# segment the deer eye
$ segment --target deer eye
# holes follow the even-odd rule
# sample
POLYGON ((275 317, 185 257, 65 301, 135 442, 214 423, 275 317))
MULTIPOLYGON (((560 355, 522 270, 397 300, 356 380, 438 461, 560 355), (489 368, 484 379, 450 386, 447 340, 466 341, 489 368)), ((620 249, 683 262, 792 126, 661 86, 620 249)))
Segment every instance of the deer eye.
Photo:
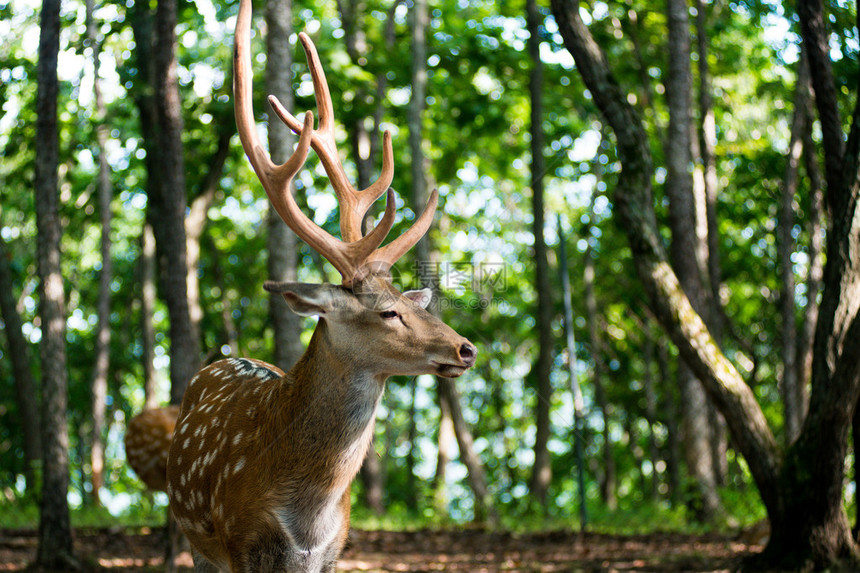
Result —
POLYGON ((392 310, 388 310, 380 313, 380 317, 384 319, 391 319, 399 317, 397 311, 392 310))

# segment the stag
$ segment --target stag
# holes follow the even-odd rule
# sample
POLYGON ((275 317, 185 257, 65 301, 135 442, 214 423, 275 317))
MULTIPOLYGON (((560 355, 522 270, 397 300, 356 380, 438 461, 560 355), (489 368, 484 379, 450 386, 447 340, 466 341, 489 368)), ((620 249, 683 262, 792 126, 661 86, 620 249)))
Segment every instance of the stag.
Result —
POLYGON ((300 122, 273 97, 268 98, 278 117, 300 136, 295 152, 283 165, 274 165, 259 141, 253 116, 250 44, 251 1, 241 0, 237 23, 234 59, 234 98, 236 119, 242 145, 273 206, 288 226, 335 267, 341 276, 341 285, 266 281, 264 289, 282 295, 294 313, 319 319, 306 352, 289 372, 254 359, 226 359, 205 367, 191 380, 184 396, 168 461, 168 491, 172 512, 192 546, 196 571, 334 571, 348 533, 350 510, 350 485, 359 470, 372 438, 376 414, 386 381, 390 376, 431 374, 457 378, 475 363, 477 351, 473 344, 425 310, 431 295, 427 289, 401 293, 392 283, 390 269, 429 229, 438 199, 435 190, 422 213, 405 233, 381 247, 395 219, 395 200, 389 186, 393 176, 393 154, 390 133, 383 134, 383 173, 368 189, 356 190, 349 182, 336 150, 332 101, 316 49, 306 34, 299 35, 311 71, 320 120, 317 130, 310 110, 300 122), (311 146, 319 157, 339 200, 341 241, 312 222, 297 206, 289 185, 305 161, 311 146), (386 210, 376 227, 363 236, 360 224, 370 205, 387 192, 386 210))

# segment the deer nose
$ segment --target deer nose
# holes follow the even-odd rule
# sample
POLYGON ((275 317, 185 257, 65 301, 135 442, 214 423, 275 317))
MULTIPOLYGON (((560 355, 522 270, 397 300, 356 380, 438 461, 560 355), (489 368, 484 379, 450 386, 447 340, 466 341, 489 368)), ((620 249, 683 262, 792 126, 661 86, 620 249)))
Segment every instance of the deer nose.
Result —
POLYGON ((462 344, 459 349, 459 356, 462 361, 466 364, 471 367, 475 363, 477 352, 476 347, 467 341, 462 344))

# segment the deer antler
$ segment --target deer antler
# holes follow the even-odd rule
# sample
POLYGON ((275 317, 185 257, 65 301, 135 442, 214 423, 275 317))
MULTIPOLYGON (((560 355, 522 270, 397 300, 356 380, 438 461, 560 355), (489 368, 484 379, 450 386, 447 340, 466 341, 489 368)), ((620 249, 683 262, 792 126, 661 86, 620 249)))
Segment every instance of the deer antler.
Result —
POLYGON ((237 127, 245 151, 273 206, 288 226, 300 237, 336 267, 346 287, 369 273, 384 273, 423 236, 431 224, 437 201, 435 189, 423 213, 405 233, 384 247, 379 248, 394 223, 395 202, 393 192, 389 187, 393 176, 393 154, 390 134, 386 131, 383 138, 383 169, 379 179, 366 189, 358 191, 350 184, 338 157, 334 133, 334 117, 330 93, 314 45, 305 33, 299 35, 311 68, 320 120, 319 129, 313 130, 313 114, 309 110, 301 123, 282 106, 273 95, 268 98, 276 113, 299 137, 297 148, 288 161, 279 166, 275 165, 264 151, 257 135, 252 106, 252 79, 250 49, 251 3, 243 0, 240 5, 236 28, 236 43, 234 55, 234 98, 237 127), (311 221, 297 206, 290 187, 293 178, 305 161, 310 145, 320 158, 338 197, 342 242, 311 221), (372 231, 362 238, 361 221, 369 206, 388 189, 384 215, 372 231))
POLYGON ((290 185, 294 176, 305 162, 313 133, 313 115, 310 111, 305 114, 304 123, 297 131, 300 136, 296 150, 287 162, 279 166, 275 165, 265 153, 257 135, 252 106, 252 79, 250 49, 251 2, 241 2, 237 22, 234 58, 234 103, 238 131, 244 149, 273 206, 288 226, 313 248, 331 262, 343 277, 343 283, 348 286, 359 275, 359 270, 384 240, 394 221, 395 204, 393 192, 389 190, 385 213, 376 228, 360 240, 347 243, 342 242, 311 221, 299 208, 292 195, 290 185))
MULTIPOLYGON (((381 176, 366 189, 359 191, 350 184, 338 156, 334 134, 334 116, 330 91, 314 44, 303 31, 299 37, 306 55, 313 82, 316 103, 320 117, 319 126, 312 134, 311 145, 319 157, 338 197, 340 208, 340 224, 343 240, 356 241, 361 239, 361 221, 372 203, 387 189, 393 178, 393 155, 390 131, 383 132, 383 162, 381 176)), ((424 210, 409 229, 391 243, 369 255, 364 265, 379 272, 385 272, 425 234, 432 222, 438 200, 438 193, 434 189, 424 210)), ((275 96, 269 96, 269 101, 276 114, 296 133, 303 133, 303 124, 279 103, 275 96)))

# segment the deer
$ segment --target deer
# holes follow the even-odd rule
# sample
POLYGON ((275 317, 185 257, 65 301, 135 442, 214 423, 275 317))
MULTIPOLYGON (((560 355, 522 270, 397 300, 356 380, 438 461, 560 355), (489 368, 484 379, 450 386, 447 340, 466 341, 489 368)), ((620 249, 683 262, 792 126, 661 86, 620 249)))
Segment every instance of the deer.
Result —
POLYGON ((179 405, 145 409, 130 419, 127 426, 124 442, 127 462, 132 469, 148 489, 156 491, 166 491, 167 481, 167 461, 169 449, 179 412, 179 405))
POLYGON ((271 571, 334 572, 348 534, 350 515, 350 487, 371 444, 377 411, 388 377, 432 374, 456 379, 475 364, 477 347, 425 309, 432 298, 428 288, 401 292, 392 284, 391 267, 429 230, 439 197, 434 189, 423 211, 401 235, 381 247, 395 220, 395 198, 390 186, 394 163, 390 132, 384 132, 381 176, 363 191, 353 188, 338 156, 334 132, 333 103, 314 43, 303 32, 299 36, 312 77, 320 124, 315 130, 313 113, 307 110, 301 122, 269 95, 275 114, 299 136, 293 155, 281 166, 273 163, 259 140, 253 115, 250 43, 251 0, 241 0, 236 24, 234 58, 234 107, 239 136, 246 154, 272 205, 287 225, 312 248, 331 263, 341 276, 341 285, 265 281, 264 290, 282 295, 294 313, 319 318, 305 353, 288 372, 254 358, 227 358, 204 367, 188 383, 169 454, 167 489, 172 512, 191 545, 195 571, 271 571), (305 162, 311 146, 319 158, 338 198, 341 240, 317 225, 298 208, 290 184, 305 162), (385 212, 372 230, 363 235, 361 222, 368 209, 383 194, 387 194, 385 212))

